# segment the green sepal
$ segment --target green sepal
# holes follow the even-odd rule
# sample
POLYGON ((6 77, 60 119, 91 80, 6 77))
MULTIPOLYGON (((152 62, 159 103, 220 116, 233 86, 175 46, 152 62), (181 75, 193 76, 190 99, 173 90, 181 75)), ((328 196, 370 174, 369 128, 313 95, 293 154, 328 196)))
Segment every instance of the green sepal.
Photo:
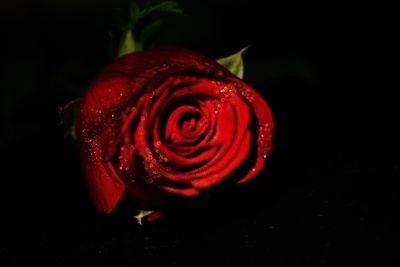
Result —
POLYGON ((140 226, 144 226, 143 225, 154 221, 157 220, 162 217, 162 213, 158 211, 152 210, 139 210, 141 209, 137 210, 137 214, 134 216, 133 217, 140 226))
POLYGON ((123 34, 121 38, 120 46, 118 50, 118 57, 119 57, 132 52, 142 51, 143 50, 142 45, 141 43, 137 41, 134 37, 133 30, 131 29, 127 29, 123 34))
POLYGON ((244 66, 242 57, 243 53, 251 46, 247 46, 245 47, 239 51, 231 55, 217 60, 218 63, 227 69, 233 74, 240 78, 241 79, 243 79, 244 71, 244 66))
POLYGON ((60 120, 59 125, 60 126, 64 128, 64 138, 68 139, 71 141, 76 141, 76 128, 75 130, 76 122, 76 117, 80 102, 80 98, 75 99, 69 102, 64 106, 59 106, 58 111, 60 120))

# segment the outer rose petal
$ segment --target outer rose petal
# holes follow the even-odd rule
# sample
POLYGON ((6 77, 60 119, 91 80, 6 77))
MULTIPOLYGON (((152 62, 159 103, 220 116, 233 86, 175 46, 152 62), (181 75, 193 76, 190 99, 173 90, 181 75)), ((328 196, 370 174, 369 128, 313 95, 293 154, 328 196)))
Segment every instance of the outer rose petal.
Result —
MULTIPOLYGON (((118 107, 119 103, 117 99, 110 97, 111 92, 116 91, 123 91, 128 87, 127 78, 119 76, 107 76, 106 79, 100 79, 94 83, 82 100, 77 118, 77 132, 79 144, 81 151, 81 157, 85 180, 92 202, 98 210, 107 213, 111 212, 115 207, 123 195, 125 188, 124 182, 106 166, 103 158, 104 150, 104 133, 103 126, 108 117, 112 117, 111 111, 118 107)), ((118 134, 116 131, 109 131, 108 135, 118 134)))
MULTIPOLYGON (((258 144, 260 147, 260 138, 261 140, 265 139, 267 143, 264 143, 265 148, 261 147, 261 152, 260 150, 255 163, 252 169, 241 179, 236 183, 240 184, 245 182, 249 180, 257 174, 263 167, 265 158, 269 152, 271 148, 271 140, 272 134, 271 132, 274 127, 274 123, 270 109, 265 101, 256 91, 252 90, 253 98, 252 103, 252 107, 257 118, 258 123, 263 131, 258 133, 259 137, 258 144), (261 135, 265 135, 265 137, 261 137, 261 135)), ((243 87, 247 89, 248 85, 241 81, 243 87)))
POLYGON ((116 175, 109 172, 104 164, 103 159, 99 156, 100 149, 97 147, 92 147, 92 151, 87 150, 83 152, 82 163, 84 167, 85 180, 88 188, 90 196, 96 208, 100 211, 107 213, 111 212, 115 207, 123 195, 124 194, 125 186, 123 182, 116 175))

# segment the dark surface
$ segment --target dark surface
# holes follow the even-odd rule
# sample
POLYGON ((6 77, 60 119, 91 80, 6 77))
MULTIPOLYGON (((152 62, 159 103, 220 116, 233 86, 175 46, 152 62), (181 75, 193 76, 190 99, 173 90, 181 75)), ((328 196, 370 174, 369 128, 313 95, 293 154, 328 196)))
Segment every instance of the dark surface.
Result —
POLYGON ((394 92, 399 86, 395 70, 394 9, 381 1, 363 5, 336 3, 331 5, 275 3, 266 3, 264 8, 259 1, 200 1, 181 2, 190 16, 170 19, 159 36, 160 43, 173 44, 198 50, 213 57, 224 56, 248 44, 253 44, 245 57, 245 80, 263 95, 271 106, 276 121, 275 146, 264 172, 233 195, 223 195, 192 210, 143 227, 136 225, 133 219, 120 213, 108 216, 98 214, 89 203, 82 181, 76 148, 64 140, 58 122, 57 107, 82 94, 96 74, 109 62, 109 42, 107 34, 111 8, 126 6, 123 1, 19 1, 2 1, 0 10, 1 34, 0 110, 1 136, 0 253, 3 266, 44 266, 47 262, 54 266, 206 266, 235 264, 242 266, 354 265, 390 266, 398 249, 398 242, 394 234, 398 228, 392 220, 398 209, 398 188, 394 184, 400 173, 399 132, 394 129, 398 122, 397 99, 394 92))

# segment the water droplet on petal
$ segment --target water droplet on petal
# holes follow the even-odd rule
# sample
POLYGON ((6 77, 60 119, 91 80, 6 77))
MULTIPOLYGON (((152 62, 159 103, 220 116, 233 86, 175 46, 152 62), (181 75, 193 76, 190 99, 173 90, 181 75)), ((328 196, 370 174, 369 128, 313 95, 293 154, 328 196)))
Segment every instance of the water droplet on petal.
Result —
POLYGON ((258 151, 259 155, 264 157, 265 159, 267 156, 268 152, 271 148, 271 141, 270 139, 271 137, 269 125, 270 124, 266 123, 265 126, 260 126, 259 129, 259 136, 257 140, 258 142, 258 151))

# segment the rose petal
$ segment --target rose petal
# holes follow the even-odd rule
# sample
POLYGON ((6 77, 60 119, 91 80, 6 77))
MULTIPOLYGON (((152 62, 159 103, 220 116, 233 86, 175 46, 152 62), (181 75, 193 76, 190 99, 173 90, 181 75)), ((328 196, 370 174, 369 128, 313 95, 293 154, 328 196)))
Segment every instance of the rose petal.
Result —
POLYGON ((234 181, 241 183, 248 180, 261 170, 264 163, 264 157, 270 152, 273 123, 271 113, 265 101, 252 89, 228 72, 214 61, 194 52, 181 49, 158 49, 128 54, 115 61, 96 80, 83 98, 77 120, 77 131, 86 183, 96 208, 104 212, 110 212, 117 204, 123 194, 137 203, 150 206, 162 203, 164 198, 164 192, 173 195, 192 196, 197 195, 203 190, 227 178, 238 168, 245 171, 239 175, 235 174, 234 181), (242 165, 250 157, 251 166, 242 165), (173 134, 179 136, 176 141, 171 140, 173 134), (135 182, 131 182, 131 176, 135 178, 135 182))

